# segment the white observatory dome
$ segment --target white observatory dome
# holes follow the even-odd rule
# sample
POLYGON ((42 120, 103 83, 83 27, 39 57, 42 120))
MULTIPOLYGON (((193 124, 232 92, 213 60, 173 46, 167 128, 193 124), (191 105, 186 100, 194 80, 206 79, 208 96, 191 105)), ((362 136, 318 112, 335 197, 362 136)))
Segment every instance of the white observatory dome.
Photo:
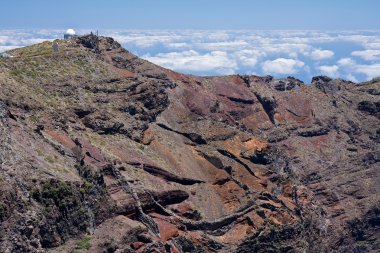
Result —
POLYGON ((75 30, 71 29, 68 29, 66 32, 66 34, 71 35, 75 35, 76 34, 75 30))

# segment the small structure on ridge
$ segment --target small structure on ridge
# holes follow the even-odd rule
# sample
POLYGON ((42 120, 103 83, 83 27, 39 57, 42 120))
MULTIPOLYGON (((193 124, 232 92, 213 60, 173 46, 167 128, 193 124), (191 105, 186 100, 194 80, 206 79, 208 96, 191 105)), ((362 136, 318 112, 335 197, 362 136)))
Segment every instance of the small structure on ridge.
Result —
POLYGON ((71 29, 68 29, 64 35, 64 39, 68 39, 76 37, 78 37, 76 34, 75 30, 74 30, 70 28, 71 29))
POLYGON ((0 53, 0 58, 13 58, 14 56, 7 53, 0 53))

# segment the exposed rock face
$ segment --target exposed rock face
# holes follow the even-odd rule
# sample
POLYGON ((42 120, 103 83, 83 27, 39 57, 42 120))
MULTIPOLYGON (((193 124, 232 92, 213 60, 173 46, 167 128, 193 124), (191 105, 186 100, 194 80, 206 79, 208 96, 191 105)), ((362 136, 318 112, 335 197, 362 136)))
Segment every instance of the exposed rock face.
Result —
POLYGON ((291 77, 279 81, 272 77, 244 76, 197 77, 176 73, 147 62, 128 52, 112 39, 90 35, 57 43, 61 51, 52 55, 50 42, 11 51, 17 57, 0 60, 0 252, 376 252, 380 247, 380 189, 379 108, 380 80, 359 84, 322 77, 314 77, 311 86, 291 77))

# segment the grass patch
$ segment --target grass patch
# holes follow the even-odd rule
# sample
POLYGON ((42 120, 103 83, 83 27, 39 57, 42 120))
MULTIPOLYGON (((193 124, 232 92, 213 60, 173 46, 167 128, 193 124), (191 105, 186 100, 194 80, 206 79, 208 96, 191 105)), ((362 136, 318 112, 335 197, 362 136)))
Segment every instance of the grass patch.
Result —
POLYGON ((68 169, 60 167, 57 167, 54 169, 58 172, 63 173, 69 173, 70 171, 68 169))
POLYGON ((55 156, 49 155, 45 157, 45 160, 50 163, 55 163, 57 159, 57 157, 55 156))
POLYGON ((91 242, 90 244, 91 237, 87 235, 83 237, 81 237, 83 238, 78 241, 77 241, 76 245, 76 249, 86 249, 86 250, 90 249, 92 245, 91 246, 91 242))
POLYGON ((31 121, 35 123, 36 121, 37 123, 38 117, 35 115, 31 115, 29 118, 31 121))
POLYGON ((37 149, 35 150, 38 156, 43 156, 43 153, 41 149, 37 149))

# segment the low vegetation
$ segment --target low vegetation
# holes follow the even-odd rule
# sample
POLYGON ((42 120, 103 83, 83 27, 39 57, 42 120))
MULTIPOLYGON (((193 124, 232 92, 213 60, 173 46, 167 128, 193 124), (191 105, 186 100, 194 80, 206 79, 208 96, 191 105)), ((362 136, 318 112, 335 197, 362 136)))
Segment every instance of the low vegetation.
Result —
POLYGON ((91 246, 90 240, 91 242, 91 237, 88 235, 83 236, 79 241, 77 241, 76 245, 76 249, 83 250, 81 249, 86 249, 86 250, 90 249, 92 245, 91 246))

